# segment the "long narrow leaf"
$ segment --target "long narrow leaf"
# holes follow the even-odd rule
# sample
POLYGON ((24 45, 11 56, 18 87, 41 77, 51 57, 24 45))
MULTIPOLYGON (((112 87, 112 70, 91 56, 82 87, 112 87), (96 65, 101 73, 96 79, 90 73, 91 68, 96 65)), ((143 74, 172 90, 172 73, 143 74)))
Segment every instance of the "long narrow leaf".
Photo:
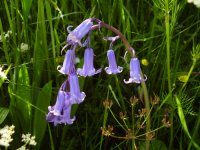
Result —
POLYGON ((1 107, 0 110, 0 124, 4 121, 7 116, 9 112, 9 110, 10 109, 6 108, 1 107))
POLYGON ((30 131, 31 117, 31 108, 29 104, 30 103, 32 103, 31 89, 30 86, 29 76, 27 68, 25 64, 23 64, 20 69, 18 75, 17 87, 16 91, 16 95, 17 95, 23 99, 23 100, 27 102, 28 103, 25 103, 21 101, 17 98, 17 100, 15 104, 15 111, 16 113, 14 115, 19 118, 21 126, 24 131, 30 131))
MULTIPOLYGON (((33 126, 34 134, 36 137, 37 145, 39 149, 39 147, 41 142, 44 136, 46 130, 47 124, 46 120, 45 119, 45 114, 40 111, 36 110, 35 109, 34 115, 34 119, 33 126)), ((37 103, 36 102, 36 107, 37 107, 42 110, 47 110, 48 107, 50 103, 51 99, 52 83, 51 81, 49 82, 43 87, 38 96, 37 103)))
POLYGON ((183 128, 189 138, 192 142, 195 148, 200 149, 200 147, 195 143, 191 137, 190 133, 189 132, 185 118, 182 107, 181 103, 178 97, 176 95, 176 101, 178 109, 178 114, 183 128))

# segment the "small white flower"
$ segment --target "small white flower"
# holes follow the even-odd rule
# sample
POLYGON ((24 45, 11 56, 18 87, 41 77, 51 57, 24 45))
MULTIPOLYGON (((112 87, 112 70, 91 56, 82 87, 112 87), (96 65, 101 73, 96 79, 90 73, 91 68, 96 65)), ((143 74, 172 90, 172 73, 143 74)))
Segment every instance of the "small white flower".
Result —
POLYGON ((29 150, 25 148, 27 147, 24 145, 17 149, 18 150, 29 150))
POLYGON ((28 50, 29 48, 28 44, 24 43, 21 43, 20 48, 22 53, 23 52, 24 52, 28 50))
POLYGON ((25 142, 23 143, 35 146, 37 144, 35 140, 35 136, 31 136, 31 134, 29 133, 25 134, 22 134, 22 142, 25 142))
POLYGON ((10 31, 9 29, 6 34, 4 31, 4 38, 7 39, 9 38, 12 33, 11 29, 10 31))
POLYGON ((0 145, 7 147, 10 145, 10 141, 11 143, 13 139, 11 137, 14 132, 14 130, 15 126, 13 125, 11 126, 5 126, 4 128, 0 129, 0 137, 1 137, 0 141, 0 145))
POLYGON ((3 70, 3 69, 0 65, 0 78, 7 79, 7 77, 4 71, 3 70))
POLYGON ((196 5, 197 8, 200 8, 200 0, 187 0, 189 4, 190 3, 194 3, 192 4, 196 5))

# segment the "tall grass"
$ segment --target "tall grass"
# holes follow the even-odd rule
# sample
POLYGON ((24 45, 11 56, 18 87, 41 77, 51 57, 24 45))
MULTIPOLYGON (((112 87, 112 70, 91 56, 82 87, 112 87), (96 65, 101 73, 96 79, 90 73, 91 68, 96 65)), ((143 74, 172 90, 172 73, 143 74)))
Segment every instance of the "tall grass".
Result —
MULTIPOLYGON (((15 149, 21 146, 21 134, 29 132, 36 136, 37 145, 34 149, 150 149, 154 150, 161 149, 199 149, 200 145, 199 127, 200 123, 199 98, 199 67, 200 49, 199 43, 200 35, 200 14, 199 9, 183 0, 158 0, 148 1, 142 0, 138 1, 134 0, 94 0, 88 1, 74 0, 70 1, 66 0, 55 1, 51 0, 21 0, 0 0, 0 64, 6 72, 7 79, 0 78, 0 121, 1 127, 8 124, 15 124, 15 133, 11 145, 11 149, 15 149), (137 56, 140 60, 147 59, 148 65, 142 65, 142 71, 148 78, 145 84, 124 84, 123 80, 129 77, 129 67, 124 58, 125 48, 121 41, 117 41, 113 47, 119 65, 124 67, 122 74, 107 76, 104 72, 93 77, 80 78, 81 87, 87 96, 83 104, 73 106, 72 113, 76 115, 76 122, 72 125, 54 125, 45 121, 48 106, 55 103, 57 92, 65 77, 61 75, 56 69, 62 62, 64 58, 60 51, 66 43, 67 33, 66 29, 68 25, 78 26, 85 18, 95 17, 119 29, 126 37, 135 50, 137 56), (24 51, 20 46, 22 42, 28 45, 28 49, 24 51), (13 32, 7 37, 6 33, 9 31, 13 32), (144 101, 149 98, 149 102, 144 101), (150 102, 150 105, 145 105, 150 102)), ((110 45, 102 38, 115 35, 106 29, 92 31, 91 46, 94 50, 96 67, 107 67, 106 53, 110 45)), ((78 48, 77 55, 80 59, 78 66, 82 66, 84 49, 78 48)))

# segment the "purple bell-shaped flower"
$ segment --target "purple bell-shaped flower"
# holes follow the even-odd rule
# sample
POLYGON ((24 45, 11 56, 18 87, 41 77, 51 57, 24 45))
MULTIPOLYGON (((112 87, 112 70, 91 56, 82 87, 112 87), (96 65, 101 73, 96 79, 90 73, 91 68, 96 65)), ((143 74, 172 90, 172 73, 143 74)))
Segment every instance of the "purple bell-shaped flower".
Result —
POLYGON ((84 63, 83 68, 78 68, 77 70, 77 74, 81 75, 79 76, 84 76, 84 77, 88 76, 92 76, 101 72, 101 69, 95 70, 93 62, 94 57, 94 53, 92 48, 88 48, 85 50, 84 57, 84 63))
POLYGON ((78 77, 76 74, 71 74, 73 75, 69 75, 68 78, 69 83, 70 87, 70 91, 69 96, 70 96, 69 100, 70 98, 70 103, 73 104, 79 104, 84 100, 86 95, 85 94, 84 92, 80 92, 80 89, 78 77))
POLYGON ((57 124, 60 124, 61 118, 62 118, 60 114, 60 116, 55 115, 53 112, 55 108, 55 106, 51 107, 53 106, 49 106, 48 109, 49 111, 47 115, 46 116, 46 120, 49 122, 53 122, 54 124, 55 127, 57 124))
POLYGON ((109 67, 106 67, 105 70, 107 74, 114 74, 121 73, 123 71, 123 67, 117 66, 116 61, 115 55, 113 50, 109 50, 108 49, 107 54, 109 65, 109 67))
POLYGON ((73 27, 71 26, 70 25, 67 29, 69 33, 67 38, 67 42, 69 43, 68 45, 72 44, 73 45, 77 43, 82 47, 83 47, 83 44, 81 43, 81 39, 89 32, 93 24, 92 19, 92 18, 88 19, 87 19, 84 21, 77 27, 72 31, 69 30, 70 27, 73 27))
POLYGON ((67 96, 67 93, 64 91, 59 90, 56 102, 54 106, 54 109, 51 111, 54 115, 59 116, 61 115, 62 110, 64 106, 65 100, 67 96))
POLYGON ((138 59, 139 58, 132 58, 130 62, 130 77, 128 81, 124 80, 124 81, 126 84, 131 83, 138 83, 138 84, 142 82, 146 81, 147 78, 146 75, 144 75, 145 79, 142 78, 140 72, 140 63, 138 59))
POLYGON ((60 122, 60 123, 69 124, 70 125, 71 123, 72 125, 75 120, 76 118, 74 115, 71 119, 71 105, 65 105, 63 109, 63 113, 62 118, 60 122))
POLYGON ((65 74, 69 74, 67 75, 71 74, 71 73, 75 68, 74 64, 75 58, 75 51, 70 49, 66 52, 64 60, 62 68, 61 66, 56 67, 58 68, 57 69, 60 73, 65 74))

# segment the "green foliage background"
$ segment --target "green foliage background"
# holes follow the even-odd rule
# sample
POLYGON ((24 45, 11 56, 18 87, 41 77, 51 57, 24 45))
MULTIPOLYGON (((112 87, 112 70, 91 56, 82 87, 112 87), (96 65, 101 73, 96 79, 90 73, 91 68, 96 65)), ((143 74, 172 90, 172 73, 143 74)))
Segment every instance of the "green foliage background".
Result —
MULTIPOLYGON (((145 107, 143 99, 143 90, 140 85, 132 84, 126 86, 122 80, 129 78, 129 67, 123 59, 125 48, 120 40, 115 43, 114 48, 118 65, 123 66, 125 70, 120 74, 110 76, 103 72, 93 77, 80 78, 81 89, 88 95, 82 104, 73 106, 73 112, 76 116, 76 122, 72 125, 59 125, 54 128, 53 124, 46 123, 45 116, 48 111, 48 106, 54 104, 56 99, 58 89, 66 77, 60 74, 56 69, 58 65, 61 65, 64 58, 59 52, 66 43, 67 32, 66 29, 69 25, 77 26, 84 20, 91 17, 95 17, 113 26, 121 31, 126 37, 135 50, 137 56, 140 60, 147 59, 149 63, 148 66, 141 66, 143 71, 148 77, 146 83, 148 90, 149 96, 153 96, 157 95, 160 99, 159 105, 151 108, 151 129, 157 129, 161 126, 163 117, 167 117, 172 124, 169 128, 162 128, 155 131, 155 135, 153 139, 150 143, 150 149, 154 150, 161 149, 198 149, 200 144, 200 132, 199 128, 200 122, 199 100, 200 94, 199 90, 200 86, 199 69, 200 48, 199 44, 200 40, 200 9, 196 8, 193 4, 188 4, 186 0, 154 0, 150 1, 146 0, 84 0, 61 0, 57 1, 49 0, 0 0, 0 33, 1 37, 0 48, 0 65, 4 65, 7 75, 8 80, 0 79, 0 122, 1 127, 7 124, 15 124, 15 132, 10 149, 15 149, 21 146, 21 134, 29 132, 36 136, 37 145, 34 149, 132 149, 136 148, 145 149, 145 139, 133 139, 135 140, 106 137, 101 134, 101 127, 105 127, 109 124, 114 127, 114 134, 120 137, 125 136, 127 133, 121 128, 120 123, 124 127, 133 125, 138 133, 145 131, 145 129, 137 129, 137 118, 138 110, 145 107), (133 111, 129 101, 130 97, 135 95, 140 98, 139 102, 133 111), (127 112, 128 118, 126 123, 120 120, 118 115, 120 111, 127 112), (111 99, 114 105, 109 109, 104 108, 103 103, 104 99, 111 99), (27 43, 30 48, 26 51, 22 51, 20 48, 21 43, 27 43), (9 29, 13 33, 6 39, 5 34, 9 29), (181 77, 187 77, 184 81, 180 80, 181 77), (131 117, 136 118, 134 123, 131 117), (120 121, 116 122, 115 116, 120 121)), ((107 66, 106 52, 109 47, 109 43, 103 40, 103 37, 115 35, 106 29, 92 31, 91 47, 95 50, 95 67, 98 68, 107 66)), ((78 47, 77 54, 81 61, 76 67, 81 67, 83 63, 83 57, 84 49, 78 47)))

